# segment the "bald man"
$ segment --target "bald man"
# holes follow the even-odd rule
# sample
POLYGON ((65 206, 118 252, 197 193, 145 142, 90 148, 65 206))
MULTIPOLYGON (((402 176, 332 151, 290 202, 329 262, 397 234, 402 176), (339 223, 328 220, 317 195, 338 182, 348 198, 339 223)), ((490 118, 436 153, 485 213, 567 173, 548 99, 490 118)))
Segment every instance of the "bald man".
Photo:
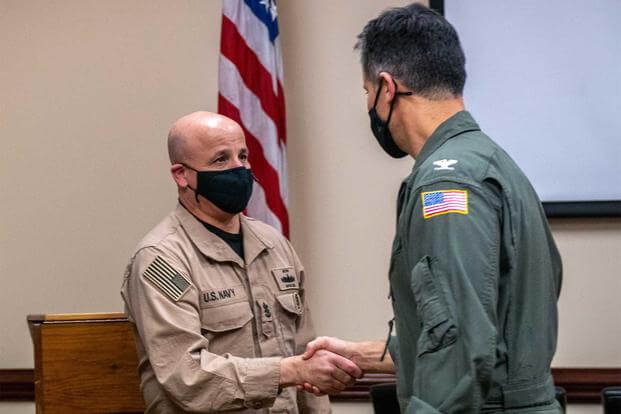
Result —
POLYGON ((215 412, 234 410, 245 412, 282 413, 330 413, 329 399, 297 391, 292 385, 311 382, 327 393, 339 391, 362 374, 357 366, 339 355, 324 351, 307 361, 298 356, 315 336, 304 290, 305 274, 299 259, 287 240, 272 227, 241 214, 250 199, 253 183, 243 131, 237 123, 223 116, 206 112, 197 112, 179 119, 170 130, 168 144, 172 176, 178 188, 179 205, 139 243, 127 267, 122 290, 127 316, 134 323, 142 389, 148 413, 215 412))

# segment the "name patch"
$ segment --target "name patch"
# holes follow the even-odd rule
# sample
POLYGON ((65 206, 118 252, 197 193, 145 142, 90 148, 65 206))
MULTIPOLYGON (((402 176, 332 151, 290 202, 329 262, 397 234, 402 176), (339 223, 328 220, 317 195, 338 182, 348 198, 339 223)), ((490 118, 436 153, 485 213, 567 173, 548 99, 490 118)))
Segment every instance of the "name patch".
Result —
POLYGON ((208 308, 227 304, 240 302, 246 300, 247 296, 244 287, 240 284, 235 286, 220 288, 200 292, 200 308, 208 308))
POLYGON ((280 290, 299 289, 299 283, 297 279, 296 273, 292 267, 288 267, 286 268, 282 268, 272 269, 271 272, 277 283, 280 290))

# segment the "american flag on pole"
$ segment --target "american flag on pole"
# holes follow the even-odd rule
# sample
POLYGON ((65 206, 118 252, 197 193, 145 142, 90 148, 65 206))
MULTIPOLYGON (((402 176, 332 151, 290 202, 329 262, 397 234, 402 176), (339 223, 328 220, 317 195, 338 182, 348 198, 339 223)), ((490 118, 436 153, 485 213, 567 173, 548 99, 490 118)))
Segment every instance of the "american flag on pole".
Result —
POLYGON ((280 230, 285 236, 289 237, 289 223, 287 207, 285 105, 284 100, 282 62, 275 0, 223 0, 223 8, 219 70, 218 112, 238 122, 243 127, 250 156, 250 163, 257 179, 247 211, 248 215, 263 221, 280 230))
POLYGON ((421 194, 423 207, 423 216, 425 219, 440 215, 449 213, 468 214, 468 195, 467 190, 438 190, 440 191, 424 192, 421 194))

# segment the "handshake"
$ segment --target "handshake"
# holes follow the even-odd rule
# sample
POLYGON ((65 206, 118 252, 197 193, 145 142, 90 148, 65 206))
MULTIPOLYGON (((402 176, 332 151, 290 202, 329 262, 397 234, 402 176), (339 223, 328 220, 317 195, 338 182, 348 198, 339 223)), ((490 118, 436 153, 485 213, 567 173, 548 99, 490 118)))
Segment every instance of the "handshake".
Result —
MULTIPOLYGON (((367 366, 363 353, 366 349, 366 343, 355 343, 329 337, 320 337, 308 343, 305 353, 301 355, 285 358, 281 362, 281 386, 297 386, 299 390, 303 390, 318 395, 332 394, 343 391, 347 386, 352 384, 363 375, 363 371, 367 366)), ((367 368, 373 368, 370 364, 367 368)))

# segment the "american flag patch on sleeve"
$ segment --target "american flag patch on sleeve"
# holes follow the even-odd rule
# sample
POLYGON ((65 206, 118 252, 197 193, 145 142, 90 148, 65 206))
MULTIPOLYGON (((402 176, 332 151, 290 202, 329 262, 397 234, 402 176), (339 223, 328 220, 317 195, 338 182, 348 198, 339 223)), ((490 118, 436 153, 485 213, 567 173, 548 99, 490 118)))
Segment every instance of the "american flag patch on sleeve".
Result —
POLYGON ((423 192, 421 195, 423 207, 423 217, 426 219, 436 216, 450 213, 454 213, 468 215, 468 194, 467 190, 437 190, 439 191, 423 192))
POLYGON ((143 276, 151 282, 165 294, 175 301, 178 301, 188 289, 190 285, 190 283, 187 278, 177 271, 171 266, 161 257, 157 256, 153 262, 143 271, 143 276))

